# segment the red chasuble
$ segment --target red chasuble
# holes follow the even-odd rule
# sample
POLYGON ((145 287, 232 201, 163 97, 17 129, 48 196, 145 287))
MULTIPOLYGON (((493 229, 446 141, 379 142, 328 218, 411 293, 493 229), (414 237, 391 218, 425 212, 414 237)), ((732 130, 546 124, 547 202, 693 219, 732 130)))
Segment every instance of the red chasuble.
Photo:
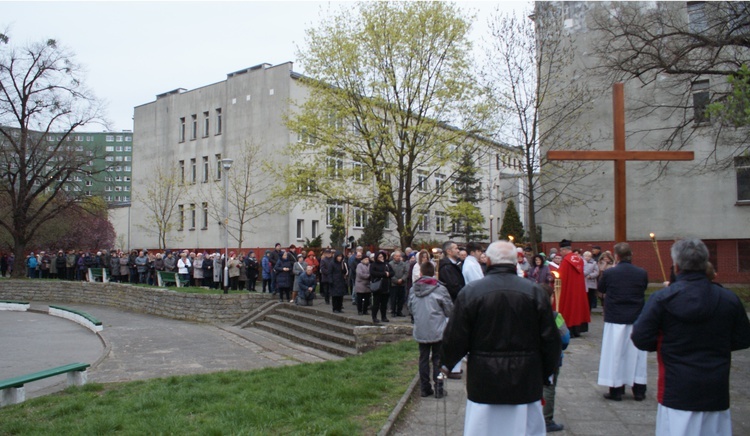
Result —
POLYGON ((590 313, 585 278, 583 273, 584 265, 584 259, 575 253, 568 253, 563 260, 558 271, 560 275, 561 285, 561 289, 559 307, 559 311, 562 315, 568 327, 576 326, 590 322, 590 313))

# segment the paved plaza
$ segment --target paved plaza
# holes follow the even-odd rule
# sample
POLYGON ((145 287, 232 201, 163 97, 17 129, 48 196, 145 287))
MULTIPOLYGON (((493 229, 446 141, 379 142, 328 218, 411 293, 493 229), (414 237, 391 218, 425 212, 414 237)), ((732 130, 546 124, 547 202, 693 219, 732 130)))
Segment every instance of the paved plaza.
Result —
MULTIPOLYGON (((86 312, 103 321, 102 340, 90 331, 70 321, 35 312, 0 312, 0 349, 9 350, 0 361, 0 379, 77 361, 97 364, 89 372, 89 380, 96 382, 115 382, 235 369, 244 370, 334 359, 338 357, 249 330, 241 330, 228 325, 212 325, 180 321, 106 307, 83 304, 66 304, 66 306, 86 312)), ((594 313, 589 333, 572 340, 566 352, 558 383, 555 420, 566 426, 561 435, 638 435, 653 434, 656 414, 656 357, 654 353, 649 354, 649 383, 646 401, 635 402, 629 392, 622 402, 609 402, 601 396, 607 389, 596 384, 602 326, 601 313, 594 313)), ((439 400, 419 397, 418 388, 397 420, 391 434, 402 435, 454 435, 462 433, 466 398, 463 380, 447 380, 447 398, 439 400)), ((731 402, 734 435, 750 435, 750 350, 733 353, 731 402)), ((27 385, 27 397, 33 397, 63 388, 65 380, 63 376, 27 385)), ((32 309, 45 310, 46 304, 32 302, 32 309)))

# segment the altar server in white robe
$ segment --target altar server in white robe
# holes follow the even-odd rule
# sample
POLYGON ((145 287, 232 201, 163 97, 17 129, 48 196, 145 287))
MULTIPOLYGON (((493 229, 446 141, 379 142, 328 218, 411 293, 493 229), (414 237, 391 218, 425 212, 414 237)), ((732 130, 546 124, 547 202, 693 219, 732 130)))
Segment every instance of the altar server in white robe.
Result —
POLYGON ((491 243, 486 252, 489 266, 485 277, 467 284, 457 296, 451 316, 443 337, 443 371, 447 373, 463 356, 468 355, 467 399, 464 434, 473 436, 492 435, 544 435, 546 431, 541 402, 544 384, 549 382, 560 357, 561 341, 548 296, 540 286, 516 275, 517 254, 514 245, 506 241, 491 243))
POLYGON ((605 399, 621 402, 626 385, 631 387, 635 401, 645 400, 647 378, 647 353, 636 348, 631 339, 633 325, 640 314, 645 302, 645 294, 648 284, 647 271, 631 264, 632 252, 628 243, 620 242, 614 246, 615 266, 604 271, 597 287, 603 296, 604 324, 598 379, 598 385, 609 386, 609 392, 604 394, 605 399))

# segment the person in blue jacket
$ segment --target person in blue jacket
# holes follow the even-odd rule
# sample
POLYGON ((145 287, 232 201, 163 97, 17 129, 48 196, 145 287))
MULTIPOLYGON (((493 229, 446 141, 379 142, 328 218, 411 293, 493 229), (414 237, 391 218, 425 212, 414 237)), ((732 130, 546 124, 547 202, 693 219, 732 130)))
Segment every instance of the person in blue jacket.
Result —
POLYGON ((676 242, 670 250, 678 280, 667 287, 653 294, 635 323, 631 337, 633 342, 638 349, 658 352, 659 375, 657 399, 659 404, 657 410, 656 435, 710 434, 715 435, 732 435, 732 427, 730 411, 729 382, 732 351, 750 347, 750 322, 740 299, 732 292, 710 281, 706 273, 708 265, 708 249, 700 239, 684 239, 676 242))

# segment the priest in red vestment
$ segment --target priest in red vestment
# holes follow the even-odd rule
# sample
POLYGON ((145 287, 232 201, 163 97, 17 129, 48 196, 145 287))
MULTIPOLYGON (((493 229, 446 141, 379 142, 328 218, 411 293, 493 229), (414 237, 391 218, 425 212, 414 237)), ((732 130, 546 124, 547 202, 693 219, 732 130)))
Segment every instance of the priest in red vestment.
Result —
POLYGON ((588 332, 588 324, 590 321, 590 314, 585 277, 583 273, 584 265, 584 261, 582 257, 572 251, 570 240, 563 240, 560 244, 560 252, 563 257, 559 270, 561 285, 561 289, 559 305, 559 311, 567 323, 572 337, 579 337, 581 332, 588 332))

